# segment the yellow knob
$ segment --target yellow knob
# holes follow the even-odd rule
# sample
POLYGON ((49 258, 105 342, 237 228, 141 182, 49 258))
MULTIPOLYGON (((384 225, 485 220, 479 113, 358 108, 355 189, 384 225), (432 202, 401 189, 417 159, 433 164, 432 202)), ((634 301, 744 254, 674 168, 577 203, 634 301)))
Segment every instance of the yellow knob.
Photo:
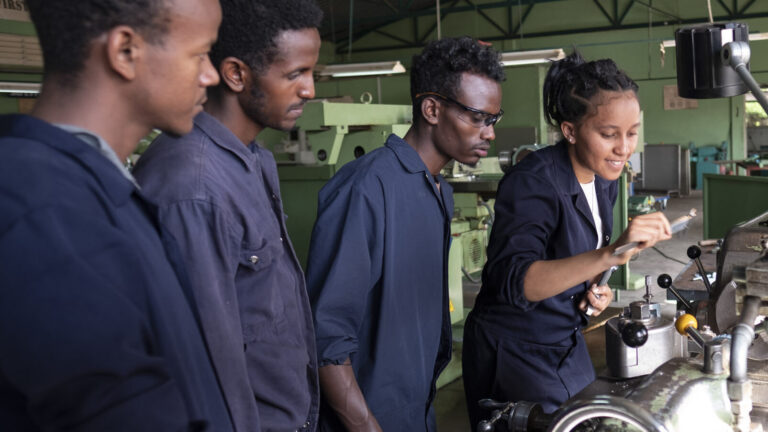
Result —
POLYGON ((696 318, 692 315, 688 314, 684 314, 677 319, 675 324, 677 330, 681 335, 685 336, 687 335, 686 330, 687 328, 692 327, 697 330, 697 322, 696 318))

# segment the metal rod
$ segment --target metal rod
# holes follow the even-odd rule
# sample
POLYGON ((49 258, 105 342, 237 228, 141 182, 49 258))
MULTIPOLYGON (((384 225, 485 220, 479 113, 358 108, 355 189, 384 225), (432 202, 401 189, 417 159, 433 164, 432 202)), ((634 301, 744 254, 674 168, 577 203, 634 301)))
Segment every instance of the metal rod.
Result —
POLYGON ((618 266, 612 266, 604 272, 598 284, 598 286, 602 286, 607 284, 610 277, 614 271, 618 269, 618 266))
POLYGON ((756 82, 747 69, 745 63, 741 63, 734 67, 735 70, 749 88, 751 92, 758 101, 766 113, 768 113, 768 99, 765 95, 761 90, 759 84, 756 82))
POLYGON ((671 286, 666 289, 669 291, 673 294, 689 313, 693 315, 694 313, 693 307, 689 304, 687 300, 678 292, 676 288, 675 288, 671 286))
POLYGON ((702 349, 704 346, 704 340, 700 333, 694 328, 690 326, 686 328, 686 332, 702 349))
POLYGON ((441 17, 440 4, 440 0, 436 0, 436 13, 437 33, 437 39, 440 40, 441 38, 441 17))
POLYGON ((353 17, 354 7, 354 0, 350 0, 349 24, 348 49, 348 59, 351 60, 352 53, 353 31, 354 15, 353 17))
POLYGON ((701 275, 706 288, 708 293, 712 293, 711 285, 707 276, 707 274, 701 262, 700 258, 694 258, 694 260, 701 275))

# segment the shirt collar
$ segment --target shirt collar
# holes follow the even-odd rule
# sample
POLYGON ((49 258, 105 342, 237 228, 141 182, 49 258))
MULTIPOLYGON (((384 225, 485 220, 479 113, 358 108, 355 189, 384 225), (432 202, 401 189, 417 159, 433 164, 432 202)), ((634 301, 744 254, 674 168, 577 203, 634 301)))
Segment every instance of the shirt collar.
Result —
POLYGON ((254 141, 248 147, 216 118, 204 111, 196 116, 194 120, 195 126, 201 130, 210 140, 220 147, 232 153, 240 160, 247 171, 253 170, 253 163, 257 162, 259 157, 258 146, 254 141))
POLYGON ((406 170, 412 173, 425 172, 431 176, 424 162, 414 148, 403 139, 393 134, 388 137, 385 145, 393 151, 400 162, 406 170))
POLYGON ((78 138, 87 144, 95 148, 113 164, 116 166, 123 176, 134 184, 139 190, 140 187, 130 172, 123 163, 122 164, 112 147, 99 135, 84 128, 78 126, 67 124, 57 124, 53 125, 58 127, 78 138))
POLYGON ((62 129, 35 117, 15 114, 11 115, 0 116, 0 137, 12 137, 33 140, 52 148, 56 151, 66 154, 77 160, 86 167, 101 185, 104 191, 117 206, 125 203, 136 189, 135 184, 127 180, 114 169, 111 163, 106 163, 103 155, 92 146, 62 129))

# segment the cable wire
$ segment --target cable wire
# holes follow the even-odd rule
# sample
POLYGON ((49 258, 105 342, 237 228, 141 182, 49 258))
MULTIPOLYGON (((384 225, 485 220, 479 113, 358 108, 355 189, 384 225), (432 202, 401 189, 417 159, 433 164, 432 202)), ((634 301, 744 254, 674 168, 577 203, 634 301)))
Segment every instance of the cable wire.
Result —
POLYGON ((687 265, 688 263, 669 256, 664 253, 655 246, 653 246, 652 249, 654 250, 664 257, 670 260, 680 263, 684 265, 687 265))
POLYGON ((461 270, 464 275, 470 282, 475 283, 479 283, 482 281, 478 278, 473 278, 466 269, 466 268, 462 266, 461 269, 461 270))

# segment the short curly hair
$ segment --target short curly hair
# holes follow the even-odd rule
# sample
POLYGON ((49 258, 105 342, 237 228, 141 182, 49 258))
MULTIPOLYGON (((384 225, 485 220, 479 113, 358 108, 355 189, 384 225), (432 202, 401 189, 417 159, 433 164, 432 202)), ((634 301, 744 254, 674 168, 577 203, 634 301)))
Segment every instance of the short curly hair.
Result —
POLYGON ((226 57, 234 57, 243 61, 257 74, 264 71, 272 62, 277 54, 276 40, 282 31, 297 30, 320 27, 323 15, 322 11, 314 0, 220 0, 223 15, 217 41, 212 48, 210 58, 216 69, 226 57))
POLYGON ((426 92, 434 92, 455 99, 459 88, 462 73, 468 72, 485 76, 497 82, 505 81, 505 76, 498 52, 488 45, 467 36, 455 38, 445 38, 430 42, 421 53, 414 56, 411 69, 411 94, 414 116, 414 123, 418 123, 421 117, 416 115, 419 111, 423 97, 416 98, 415 96, 426 92))
POLYGON ((638 85, 610 59, 604 59, 587 62, 578 51, 574 50, 572 54, 561 60, 552 63, 546 76, 543 89, 544 114, 548 123, 554 126, 558 126, 565 121, 575 123, 580 122, 585 115, 595 111, 592 99, 600 90, 615 91, 633 91, 637 97, 638 85))
POLYGON ((88 47, 93 40, 117 26, 126 25, 134 29, 150 43, 159 43, 169 30, 170 12, 170 3, 166 0, 78 0, 75 4, 70 0, 27 0, 31 18, 36 30, 43 54, 45 75, 53 74, 62 79, 65 83, 72 84, 83 68, 88 55, 88 47))

